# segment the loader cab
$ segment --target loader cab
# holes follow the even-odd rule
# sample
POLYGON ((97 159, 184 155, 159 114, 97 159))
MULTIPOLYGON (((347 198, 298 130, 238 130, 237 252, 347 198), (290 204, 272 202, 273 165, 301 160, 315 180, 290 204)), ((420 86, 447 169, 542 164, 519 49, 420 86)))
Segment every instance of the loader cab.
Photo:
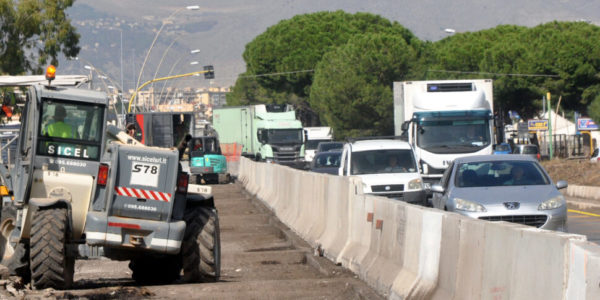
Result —
POLYGON ((27 99, 21 118, 21 130, 15 164, 11 171, 13 175, 13 189, 16 202, 26 203, 32 197, 49 197, 52 192, 48 182, 48 172, 58 172, 58 174, 76 174, 85 175, 93 181, 97 175, 104 144, 108 98, 104 93, 80 89, 40 85, 35 85, 30 87, 27 93, 27 99))

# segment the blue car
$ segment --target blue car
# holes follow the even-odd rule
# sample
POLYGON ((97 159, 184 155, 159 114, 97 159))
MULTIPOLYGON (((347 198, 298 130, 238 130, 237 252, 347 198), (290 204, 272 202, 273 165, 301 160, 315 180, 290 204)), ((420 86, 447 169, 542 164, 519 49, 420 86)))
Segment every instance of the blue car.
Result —
POLYGON ((512 152, 512 150, 510 144, 506 143, 500 143, 502 144, 498 144, 494 145, 493 150, 493 154, 511 154, 512 152))

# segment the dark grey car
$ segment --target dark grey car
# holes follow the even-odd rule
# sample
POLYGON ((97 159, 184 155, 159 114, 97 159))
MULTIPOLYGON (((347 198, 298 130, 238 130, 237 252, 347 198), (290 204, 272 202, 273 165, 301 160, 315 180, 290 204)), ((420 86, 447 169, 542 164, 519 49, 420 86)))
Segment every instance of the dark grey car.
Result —
POLYGON ((343 149, 344 143, 342 142, 320 142, 318 145, 315 153, 323 152, 328 151, 336 150, 337 149, 341 151, 343 149))
POLYGON ((485 220, 514 222, 546 229, 566 231, 567 210, 565 199, 558 190, 567 187, 567 181, 558 181, 555 185, 538 161, 529 156, 521 155, 481 155, 479 156, 470 156, 456 159, 445 172, 439 184, 432 185, 433 197, 432 203, 434 207, 459 213, 466 216, 485 220))
POLYGON ((338 175, 338 170, 340 165, 341 155, 341 150, 332 150, 334 151, 318 152, 311 163, 310 171, 321 173, 326 173, 336 175, 338 175))
POLYGON ((531 156, 533 158, 539 161, 541 157, 540 153, 539 148, 537 145, 533 144, 515 144, 513 150, 512 154, 518 154, 531 156))

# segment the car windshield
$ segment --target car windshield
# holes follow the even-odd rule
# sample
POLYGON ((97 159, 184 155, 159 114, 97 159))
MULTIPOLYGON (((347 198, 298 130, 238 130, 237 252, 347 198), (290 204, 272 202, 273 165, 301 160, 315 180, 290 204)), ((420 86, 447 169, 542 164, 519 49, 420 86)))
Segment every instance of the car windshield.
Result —
POLYGON ((522 150, 522 154, 537 154, 538 152, 538 148, 534 146, 524 146, 522 150))
POLYGON ((307 150, 315 150, 319 144, 319 143, 329 141, 327 140, 307 140, 305 148, 307 150))
POLYGON ((314 161, 314 167, 316 168, 320 168, 327 167, 325 168, 334 167, 338 167, 340 166, 340 162, 341 152, 324 152, 317 154, 313 161, 314 161))
POLYGON ((328 143, 321 143, 319 146, 319 151, 322 152, 328 151, 336 149, 343 149, 343 143, 339 142, 332 142, 328 143))
POLYGON ((105 106, 94 104, 70 102, 44 98, 42 100, 42 108, 40 114, 40 123, 37 152, 40 155, 56 156, 95 160, 99 160, 100 146, 103 132, 104 116, 105 106))
POLYGON ((498 144, 500 145, 496 145, 495 150, 498 151, 510 151, 510 147, 508 145, 504 144, 498 144))
POLYGON ((398 173, 417 172, 414 156, 412 151, 407 149, 388 149, 386 150, 377 150, 352 152, 351 164, 351 175, 391 173, 398 173))
POLYGON ((455 178, 455 185, 460 188, 477 187, 504 186, 539 185, 547 185, 551 183, 537 162, 523 161, 486 161, 484 162, 476 162, 464 163, 457 166, 455 178))

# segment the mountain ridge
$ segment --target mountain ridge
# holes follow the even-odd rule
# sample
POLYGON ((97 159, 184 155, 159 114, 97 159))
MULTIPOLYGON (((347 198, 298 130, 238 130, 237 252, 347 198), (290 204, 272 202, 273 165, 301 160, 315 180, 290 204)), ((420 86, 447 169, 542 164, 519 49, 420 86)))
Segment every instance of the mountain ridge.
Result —
POLYGON ((344 10, 349 13, 366 12, 376 14, 403 25, 421 39, 435 41, 448 36, 444 29, 452 29, 457 32, 476 31, 506 24, 533 26, 552 21, 571 21, 582 20, 596 24, 600 18, 600 1, 582 0, 530 0, 525 3, 515 0, 498 1, 486 0, 462 0, 450 1, 428 0, 414 1, 400 0, 365 1, 349 0, 342 1, 288 0, 257 0, 250 3, 244 0, 231 0, 218 2, 200 1, 194 3, 189 1, 133 0, 124 1, 108 0, 78 0, 67 12, 81 35, 79 61, 60 60, 61 67, 68 73, 88 73, 83 67, 84 59, 120 84, 120 36, 123 32, 123 79, 126 90, 133 88, 146 54, 161 24, 172 14, 172 19, 166 24, 150 54, 144 69, 142 82, 153 78, 167 75, 172 68, 174 74, 195 71, 203 65, 214 64, 216 78, 210 81, 196 78, 181 79, 171 84, 178 86, 191 86, 200 87, 233 85, 238 74, 246 71, 242 55, 245 45, 268 28, 295 15, 320 11, 344 10), (188 5, 197 5, 201 8, 195 12, 182 9, 188 5), (200 49, 200 54, 189 54, 191 49, 200 49), (159 70, 158 65, 164 54, 164 59, 159 70), (198 61, 198 65, 189 65, 193 61, 198 61))

